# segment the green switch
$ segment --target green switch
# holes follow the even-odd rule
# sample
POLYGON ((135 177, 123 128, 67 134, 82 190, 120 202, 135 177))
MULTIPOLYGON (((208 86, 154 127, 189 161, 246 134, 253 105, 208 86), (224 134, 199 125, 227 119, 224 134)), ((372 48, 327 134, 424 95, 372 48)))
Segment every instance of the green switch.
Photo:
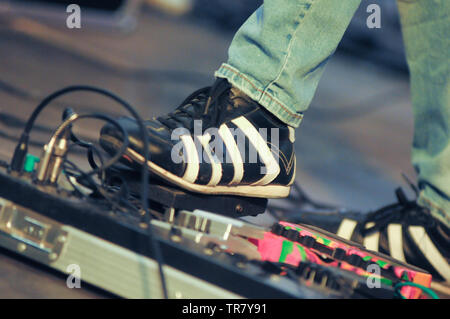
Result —
POLYGON ((35 165, 36 163, 40 162, 40 158, 31 154, 27 154, 24 165, 24 171, 26 172, 30 172, 30 173, 34 171, 35 165))

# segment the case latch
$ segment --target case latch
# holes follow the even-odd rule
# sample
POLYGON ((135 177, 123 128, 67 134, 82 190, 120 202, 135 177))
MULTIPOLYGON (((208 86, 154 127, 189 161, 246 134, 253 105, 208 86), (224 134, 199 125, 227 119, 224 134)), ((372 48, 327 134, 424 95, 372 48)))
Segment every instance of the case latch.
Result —
POLYGON ((62 229, 60 224, 52 220, 6 200, 0 198, 0 245, 3 247, 44 263, 50 263, 55 261, 59 258, 67 238, 67 232, 62 229))

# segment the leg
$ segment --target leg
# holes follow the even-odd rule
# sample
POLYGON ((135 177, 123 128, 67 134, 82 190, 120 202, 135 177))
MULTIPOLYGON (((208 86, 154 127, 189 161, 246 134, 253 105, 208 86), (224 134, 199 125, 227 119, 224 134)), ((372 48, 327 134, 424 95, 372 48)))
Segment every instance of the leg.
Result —
POLYGON ((311 102, 326 62, 334 52, 359 4, 360 0, 337 1, 333 0, 265 0, 263 5, 252 15, 236 34, 229 49, 229 59, 227 63, 222 65, 216 74, 217 77, 226 78, 229 82, 266 108, 284 122, 291 126, 296 127, 300 124, 303 114, 311 102))
POLYGON ((418 203, 428 208, 435 217, 450 227, 450 62, 450 40, 449 36, 450 24, 450 2, 446 0, 425 0, 409 1, 399 0, 398 4, 400 12, 407 57, 411 75, 412 100, 415 122, 415 131, 412 152, 412 162, 419 176, 419 186, 421 190, 418 203))

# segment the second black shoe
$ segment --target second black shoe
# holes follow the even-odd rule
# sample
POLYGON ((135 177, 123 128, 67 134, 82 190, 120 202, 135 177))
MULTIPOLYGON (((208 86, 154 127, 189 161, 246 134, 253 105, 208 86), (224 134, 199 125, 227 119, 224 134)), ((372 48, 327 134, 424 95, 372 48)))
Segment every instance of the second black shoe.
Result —
MULTIPOLYGON (((287 197, 295 176, 296 161, 293 144, 295 139, 294 129, 286 125, 263 107, 232 86, 225 79, 218 79, 212 87, 201 89, 193 93, 173 112, 167 115, 149 120, 145 122, 149 139, 149 150, 143 150, 139 129, 135 120, 125 117, 117 120, 128 132, 130 145, 125 153, 130 165, 134 163, 144 164, 143 152, 149 152, 149 162, 145 164, 151 172, 171 183, 189 191, 210 194, 225 194, 254 197, 277 198, 287 197)), ((106 125, 101 129, 100 143, 105 150, 112 154, 118 150, 122 143, 121 133, 112 125, 106 125)))
POLYGON ((335 209, 325 209, 318 211, 308 211, 298 213, 287 219, 292 222, 315 226, 336 234, 341 237, 363 244, 368 249, 386 254, 400 261, 422 268, 432 274, 434 280, 450 282, 450 229, 432 216, 428 210, 418 205, 415 200, 408 200, 401 188, 396 191, 398 202, 367 214, 335 209))

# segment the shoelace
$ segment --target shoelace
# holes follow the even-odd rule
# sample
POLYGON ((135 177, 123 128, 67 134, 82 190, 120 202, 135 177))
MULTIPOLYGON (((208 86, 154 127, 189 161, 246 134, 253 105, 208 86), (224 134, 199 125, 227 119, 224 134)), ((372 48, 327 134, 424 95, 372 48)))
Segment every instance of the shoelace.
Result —
POLYGON ((435 221, 427 210, 417 205, 416 200, 409 200, 405 194, 402 188, 399 188, 395 191, 398 202, 387 206, 368 214, 363 223, 363 228, 360 233, 364 236, 366 236, 383 229, 391 223, 405 223, 417 225, 422 225, 426 227, 432 227, 435 221), (373 222, 373 226, 366 228, 366 224, 373 222))
POLYGON ((192 132, 194 129, 194 119, 202 119, 202 126, 205 130, 212 123, 217 123, 223 107, 228 104, 221 100, 227 94, 223 94, 231 87, 226 82, 220 81, 211 87, 205 87, 197 90, 187 97, 176 110, 164 116, 158 117, 157 120, 170 129, 173 129, 180 126, 188 129, 192 132))

